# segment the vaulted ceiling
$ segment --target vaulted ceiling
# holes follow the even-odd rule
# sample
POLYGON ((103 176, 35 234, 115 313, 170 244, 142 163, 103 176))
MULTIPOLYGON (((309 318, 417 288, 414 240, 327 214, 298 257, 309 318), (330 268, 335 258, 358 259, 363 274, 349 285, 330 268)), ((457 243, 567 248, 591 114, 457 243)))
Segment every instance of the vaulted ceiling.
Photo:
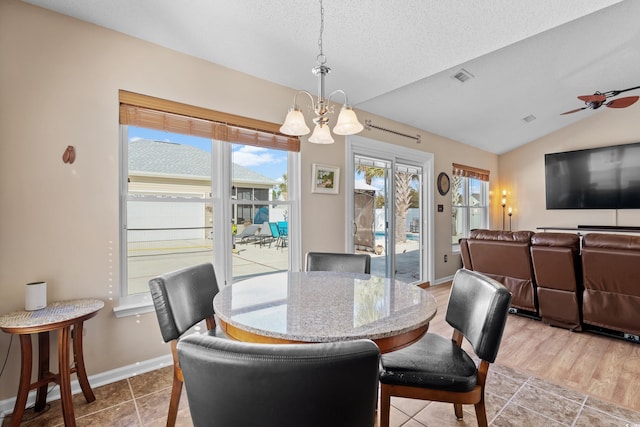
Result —
MULTIPOLYGON (((457 0, 324 0, 325 17, 323 48, 331 71, 326 80, 327 90, 344 89, 354 107, 498 154, 504 153, 594 114, 617 114, 615 109, 603 108, 564 115, 559 114, 585 105, 576 96, 640 86, 640 2, 636 0, 493 0, 489 1, 457 0), (473 77, 463 83, 452 77, 464 70, 473 77)), ((317 1, 272 0, 268 1, 231 0, 22 0, 289 87, 317 93, 317 79, 310 71, 316 64, 320 26, 320 7, 317 1)), ((640 95, 640 89, 619 96, 640 95)), ((629 107, 640 110, 640 102, 629 107)))

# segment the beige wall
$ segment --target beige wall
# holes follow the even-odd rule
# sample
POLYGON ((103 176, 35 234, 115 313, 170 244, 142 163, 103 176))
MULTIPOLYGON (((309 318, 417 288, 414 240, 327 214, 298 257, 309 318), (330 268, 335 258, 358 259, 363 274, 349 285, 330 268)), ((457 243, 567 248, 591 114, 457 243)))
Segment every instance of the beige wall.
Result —
POLYGON ((640 116, 640 103, 624 109, 603 109, 593 112, 589 111, 581 112, 586 116, 583 120, 513 151, 500 156, 499 167, 503 186, 507 189, 514 204, 513 229, 523 229, 535 231, 537 227, 576 227, 577 225, 640 226, 640 217, 637 210, 545 210, 545 187, 544 154, 587 148, 614 145, 640 141, 640 128, 637 121, 640 116))
MULTIPOLYGON (((106 300, 106 308, 86 324, 85 357, 90 375, 169 353, 161 339, 154 313, 116 319, 111 309, 118 303, 119 275, 119 218, 118 196, 119 164, 118 89, 122 89, 271 122, 281 122, 293 97, 293 90, 279 86, 188 56, 14 0, 0 0, 0 192, 3 198, 0 225, 0 314, 24 307, 24 284, 37 280, 48 281, 48 300, 95 297, 106 300), (77 155, 74 165, 64 164, 61 157, 68 144, 76 147, 77 155)), ((309 193, 312 162, 333 164, 345 168, 344 138, 337 137, 333 146, 316 146, 303 141, 301 157, 303 234, 301 250, 343 250, 345 245, 345 215, 344 178, 338 197, 309 193)), ((452 161, 488 169, 497 177, 497 156, 419 130, 360 113, 361 121, 372 117, 377 124, 411 134, 422 133, 421 149, 435 153, 435 172, 450 171, 452 161)), ((435 195, 435 204, 445 204, 445 213, 435 213, 435 279, 451 276, 460 265, 457 256, 442 263, 443 254, 450 254, 450 198, 435 195)), ((19 369, 19 347, 14 340, 6 370, 0 380, 0 400, 16 395, 19 369)), ((364 136, 415 148, 414 141, 372 130, 364 136)), ((0 332, 0 354, 4 355, 9 345, 9 335, 0 332)))

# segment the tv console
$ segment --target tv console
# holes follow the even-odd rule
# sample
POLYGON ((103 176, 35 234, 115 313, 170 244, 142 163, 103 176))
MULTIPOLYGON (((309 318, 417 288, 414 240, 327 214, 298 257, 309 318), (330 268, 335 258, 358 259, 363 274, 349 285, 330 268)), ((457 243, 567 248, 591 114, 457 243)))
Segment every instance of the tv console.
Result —
POLYGON ((609 232, 632 233, 640 233, 640 226, 612 226, 590 225, 579 225, 576 227, 536 227, 536 230, 545 231, 594 231, 609 232))
POLYGON ((640 231, 640 227, 636 226, 612 226, 592 225, 578 225, 577 227, 578 229, 601 230, 606 230, 627 231, 640 231))

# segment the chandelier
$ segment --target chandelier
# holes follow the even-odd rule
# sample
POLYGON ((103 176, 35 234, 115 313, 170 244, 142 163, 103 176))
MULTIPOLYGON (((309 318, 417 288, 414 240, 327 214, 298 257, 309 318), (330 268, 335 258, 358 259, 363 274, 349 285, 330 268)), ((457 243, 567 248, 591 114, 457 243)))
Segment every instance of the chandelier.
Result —
POLYGON ((339 93, 344 96, 345 102, 341 108, 336 124, 333 129, 334 133, 340 135, 350 135, 355 134, 363 130, 363 126, 358 120, 355 113, 349 104, 346 93, 339 89, 334 91, 325 99, 325 77, 331 70, 326 64, 326 58, 323 52, 322 38, 324 29, 324 11, 322 0, 320 0, 320 12, 321 16, 319 41, 318 39, 319 53, 317 57, 317 66, 312 69, 313 74, 318 76, 318 94, 315 100, 312 94, 303 90, 297 92, 294 97, 294 102, 287 114, 284 122, 280 129, 283 134, 295 136, 307 135, 311 131, 306 124, 303 114, 297 105, 297 95, 302 94, 309 96, 316 116, 313 120, 315 128, 308 142, 320 144, 329 144, 334 143, 329 127, 329 114, 333 112, 333 108, 330 104, 331 97, 339 93))

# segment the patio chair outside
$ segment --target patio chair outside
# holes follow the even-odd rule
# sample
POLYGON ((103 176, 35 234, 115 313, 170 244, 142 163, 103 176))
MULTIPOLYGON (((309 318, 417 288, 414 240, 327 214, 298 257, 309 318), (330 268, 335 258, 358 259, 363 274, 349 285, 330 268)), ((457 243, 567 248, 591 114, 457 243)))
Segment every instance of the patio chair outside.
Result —
POLYGON ((271 243, 274 239, 274 236, 268 222, 265 222, 260 225, 260 230, 256 235, 256 239, 254 243, 260 245, 260 247, 268 243, 270 248, 271 243))
POLYGON ((276 248, 280 247, 284 247, 286 246, 286 242, 285 237, 281 232, 279 227, 277 223, 269 223, 269 226, 273 237, 275 241, 276 248))
POLYGON ((236 243, 248 243, 253 242, 257 240, 256 234, 261 226, 257 224, 251 224, 246 226, 244 230, 240 233, 236 235, 236 243))

